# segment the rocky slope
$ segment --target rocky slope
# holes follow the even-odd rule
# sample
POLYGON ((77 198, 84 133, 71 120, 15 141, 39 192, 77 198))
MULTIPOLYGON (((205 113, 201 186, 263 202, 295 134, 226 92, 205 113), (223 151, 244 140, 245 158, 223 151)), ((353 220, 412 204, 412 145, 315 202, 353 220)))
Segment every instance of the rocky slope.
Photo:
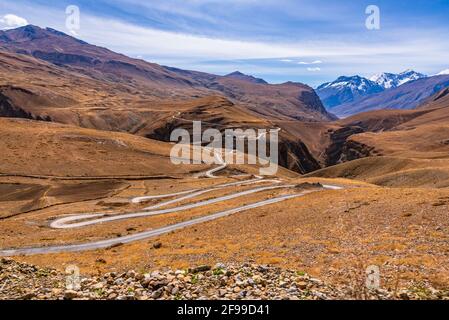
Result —
POLYGON ((67 279, 68 275, 51 269, 45 269, 7 259, 0 259, 0 300, 10 299, 29 300, 166 300, 280 300, 315 300, 350 299, 440 299, 449 297, 447 292, 436 290, 429 286, 422 288, 418 291, 412 287, 394 292, 379 289, 371 290, 364 288, 362 284, 354 286, 332 286, 300 272, 262 265, 247 264, 241 265, 230 265, 218 264, 213 268, 209 266, 202 266, 186 270, 155 271, 145 274, 138 273, 132 270, 121 273, 113 272, 94 277, 81 276, 78 281, 70 281, 67 288, 67 279))

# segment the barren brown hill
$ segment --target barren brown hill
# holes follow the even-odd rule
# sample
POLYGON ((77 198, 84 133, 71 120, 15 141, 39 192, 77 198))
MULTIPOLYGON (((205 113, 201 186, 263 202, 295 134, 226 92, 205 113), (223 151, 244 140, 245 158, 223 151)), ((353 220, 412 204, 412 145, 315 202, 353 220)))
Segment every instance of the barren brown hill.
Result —
POLYGON ((221 93, 233 101, 243 105, 254 114, 267 119, 290 120, 317 121, 325 121, 334 120, 337 118, 326 111, 319 98, 311 87, 300 83, 289 82, 281 84, 268 84, 263 80, 237 72, 232 73, 222 77, 200 72, 182 70, 175 68, 166 68, 182 76, 192 78, 196 81, 200 82, 203 86, 221 93))
POLYGON ((276 85, 268 85, 246 80, 223 77, 218 79, 216 83, 211 84, 209 87, 225 93, 226 96, 229 96, 238 101, 254 113, 260 115, 265 118, 287 120, 292 119, 305 121, 310 120, 319 120, 323 121, 337 119, 332 115, 328 114, 315 92, 309 87, 303 84, 290 82, 276 85))
POLYGON ((346 137, 339 152, 339 162, 349 162, 326 168, 311 174, 312 176, 327 177, 346 177, 386 186, 404 186, 411 187, 416 186, 437 187, 441 188, 449 186, 449 102, 446 89, 433 97, 424 105, 416 110, 404 111, 388 111, 364 113, 339 122, 338 124, 360 128, 362 132, 346 137))
MULTIPOLYGON (((222 130, 229 128, 256 128, 272 129, 276 127, 272 120, 290 121, 300 119, 306 121, 327 120, 334 119, 324 108, 312 88, 298 83, 271 85, 260 79, 238 73, 222 77, 204 73, 164 67, 127 57, 99 47, 93 46, 54 30, 29 26, 1 32, 0 43, 0 70, 5 75, 0 81, 0 116, 23 118, 56 122, 94 129, 126 132, 146 137, 168 141, 170 131, 178 127, 186 127, 186 121, 201 120, 205 126, 222 130)), ((281 135, 281 152, 280 163, 287 168, 303 173, 319 169, 320 165, 310 153, 306 144, 300 137, 283 128, 281 135)))
POLYGON ((13 53, 32 56, 36 58, 81 74, 95 80, 117 85, 123 88, 125 93, 134 95, 138 99, 128 100, 128 105, 140 99, 139 95, 146 95, 146 97, 184 100, 194 97, 203 97, 209 95, 223 95, 235 102, 241 102, 251 110, 268 116, 295 119, 320 120, 330 120, 334 118, 326 111, 313 89, 305 85, 297 84, 271 85, 249 76, 237 77, 222 77, 204 73, 188 71, 165 67, 121 55, 104 48, 91 45, 52 29, 43 29, 31 25, 21 28, 0 32, 0 47, 13 53), (269 102, 259 99, 260 94, 270 97, 269 102))
MULTIPOLYGON (((175 181, 187 178, 199 181, 202 179, 192 179, 199 173, 214 168, 216 164, 184 165, 174 165, 170 156, 172 144, 125 133, 88 129, 48 122, 23 119, 0 118, 0 189, 1 193, 0 198, 0 220, 20 214, 58 205, 107 198, 131 186, 130 181, 145 181, 160 180, 175 181)), ((258 166, 236 165, 229 168, 231 173, 247 175, 258 174, 258 166)), ((295 177, 297 174, 281 168, 279 176, 295 177)))
POLYGON ((330 120, 334 117, 326 112, 313 90, 305 85, 294 83, 271 85, 262 80, 236 72, 223 77, 200 72, 165 67, 126 57, 103 48, 93 46, 54 30, 29 26, 4 32, 0 41, 4 51, 0 51, 0 69, 4 75, 0 82, 0 115, 64 123, 94 129, 126 132, 149 138, 168 141, 173 129, 182 128, 191 129, 192 120, 202 120, 204 128, 216 128, 223 130, 229 128, 259 128, 264 129, 281 128, 280 164, 302 174, 356 159, 373 156, 418 157, 437 158, 445 157, 446 149, 445 127, 447 120, 446 95, 443 91, 425 102, 427 106, 413 110, 384 110, 360 114, 343 120, 314 122, 318 120, 330 120))
POLYGON ((175 166, 170 160, 171 145, 166 143, 143 138, 123 133, 101 131, 41 121, 0 118, 0 192, 0 219, 64 203, 80 202, 108 197, 130 186, 127 180, 142 179, 171 178, 189 176, 198 171, 208 169, 209 165, 191 165, 175 166))
POLYGON ((102 177, 149 177, 185 175, 208 168, 208 166, 175 166, 170 160, 170 151, 173 146, 167 143, 144 138, 124 133, 112 132, 87 129, 47 122, 18 119, 0 118, 0 130, 2 138, 0 142, 1 157, 0 174, 10 176, 32 176, 77 178, 102 177))
MULTIPOLYGON (((148 89, 140 91, 124 83, 96 80, 76 71, 66 69, 26 55, 20 55, 3 52, 0 56, 0 69, 5 75, 0 81, 0 116, 50 121, 74 125, 86 128, 115 131, 121 131, 165 141, 169 141, 171 131, 179 127, 186 127, 193 120, 202 121, 204 128, 211 127, 223 130, 227 128, 255 128, 274 129, 275 125, 262 116, 252 112, 241 104, 237 104, 224 97, 217 94, 200 97, 181 98, 163 98, 170 90, 159 96, 156 91, 148 89)), ((303 144, 297 149, 296 144, 302 142, 295 137, 281 132, 282 149, 281 164, 291 169, 302 173, 312 171, 319 168, 303 144)))
POLYGON ((414 159, 398 157, 369 157, 355 160, 319 170, 305 176, 310 177, 333 178, 344 178, 367 182, 373 184, 390 187, 399 187, 414 188, 418 187, 435 188, 445 188, 449 187, 449 161, 444 159, 414 159))

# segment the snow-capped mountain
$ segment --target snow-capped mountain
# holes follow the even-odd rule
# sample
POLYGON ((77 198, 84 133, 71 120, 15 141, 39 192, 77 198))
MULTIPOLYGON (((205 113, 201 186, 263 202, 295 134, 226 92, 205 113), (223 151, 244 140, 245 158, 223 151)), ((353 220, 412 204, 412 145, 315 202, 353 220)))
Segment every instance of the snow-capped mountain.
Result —
POLYGON ((350 103, 346 103, 332 109, 332 113, 340 117, 347 117, 358 113, 376 110, 399 109, 413 109, 424 103, 426 100, 440 92, 445 88, 449 88, 449 75, 441 75, 428 77, 408 82, 396 88, 389 89, 379 93, 369 95, 355 102, 350 103))
POLYGON ((440 72, 441 73, 436 74, 436 76, 445 75, 449 75, 449 69, 446 69, 440 72))
POLYGON ((427 77, 426 75, 416 72, 412 70, 407 70, 399 74, 387 73, 383 73, 377 74, 370 78, 371 81, 375 82, 383 87, 383 88, 388 89, 395 88, 400 86, 411 81, 412 81, 427 77))
POLYGON ((384 87, 374 82, 360 76, 350 76, 352 77, 343 76, 334 81, 326 83, 318 87, 316 91, 326 108, 331 109, 344 103, 348 103, 353 102, 367 95, 384 91, 384 87))

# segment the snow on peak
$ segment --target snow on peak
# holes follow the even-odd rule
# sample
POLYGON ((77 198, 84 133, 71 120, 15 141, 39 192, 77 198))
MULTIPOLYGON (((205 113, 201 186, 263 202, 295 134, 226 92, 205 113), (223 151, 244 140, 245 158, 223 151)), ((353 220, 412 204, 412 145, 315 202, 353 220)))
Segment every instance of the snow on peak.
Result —
POLYGON ((381 91, 382 89, 378 84, 372 81, 357 75, 353 76, 340 76, 336 81, 326 83, 318 87, 317 90, 331 89, 340 90, 349 90, 354 93, 363 93, 372 91, 373 89, 377 91, 381 91))
POLYGON ((441 73, 436 74, 437 76, 442 75, 449 75, 449 69, 446 69, 440 72, 441 73))
POLYGON ((375 82, 380 85, 386 89, 395 88, 411 81, 412 81, 427 77, 426 75, 416 72, 413 70, 409 69, 405 71, 398 74, 388 73, 383 73, 377 74, 370 78, 371 81, 375 82))

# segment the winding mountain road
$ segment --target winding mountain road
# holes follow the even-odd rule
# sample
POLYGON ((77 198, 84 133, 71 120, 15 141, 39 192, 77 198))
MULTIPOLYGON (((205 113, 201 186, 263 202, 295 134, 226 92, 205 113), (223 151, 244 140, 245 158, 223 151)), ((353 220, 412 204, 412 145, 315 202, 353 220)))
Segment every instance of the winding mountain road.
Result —
MULTIPOLYGON (((56 229, 71 229, 78 228, 111 222, 180 212, 226 201, 266 191, 297 188, 292 184, 283 184, 279 179, 265 179, 260 177, 248 180, 222 184, 210 187, 193 189, 168 194, 137 197, 130 199, 131 203, 136 204, 150 200, 177 197, 145 208, 140 212, 121 214, 105 213, 74 215, 64 217, 51 222, 50 227, 56 229), (171 208, 155 210, 212 192, 235 186, 246 186, 270 182, 270 185, 258 187, 188 204, 181 205, 171 208)), ((0 250, 0 256, 10 256, 43 254, 67 252, 76 252, 102 249, 159 236, 174 231, 195 225, 218 219, 241 212, 297 198, 320 190, 310 190, 295 194, 284 195, 234 208, 156 229, 125 236, 80 244, 74 244, 28 248, 23 248, 0 250)), ((205 176, 215 178, 214 173, 224 169, 227 165, 222 156, 222 152, 215 152, 216 159, 222 164, 218 167, 205 172, 205 176)), ((344 188, 334 185, 322 185, 325 190, 339 190, 344 188)))
MULTIPOLYGON (((223 152, 232 153, 238 152, 235 150, 230 150, 224 149, 224 151, 219 151, 206 147, 203 148, 212 152, 214 152, 215 163, 219 165, 218 167, 209 170, 199 174, 195 177, 199 177, 218 178, 214 174, 225 169, 228 165, 224 160, 222 154, 223 152)), ((251 137, 245 134, 240 135, 234 135, 238 139, 245 139, 259 141, 262 137, 266 137, 269 132, 264 132, 259 134, 257 137, 251 137)), ((181 114, 181 112, 177 112, 177 114, 172 116, 172 118, 178 120, 192 123, 195 121, 186 119, 179 117, 181 114)), ((274 131, 278 133, 283 130, 279 127, 274 129, 270 129, 269 131, 274 131)), ((206 122, 202 122, 204 123, 216 126, 217 124, 206 122)), ((223 125, 221 126, 228 127, 223 125)))
MULTIPOLYGON (((133 218, 139 218, 174 213, 189 210, 213 204, 260 192, 271 190, 294 187, 294 185, 283 185, 281 186, 274 186, 262 187, 235 193, 228 195, 194 203, 173 208, 146 212, 148 211, 134 213, 111 216, 107 216, 107 214, 102 214, 80 215, 68 217, 56 220, 51 225, 52 228, 59 229, 70 229, 83 227, 96 224, 110 222, 120 220, 125 220, 133 218), (69 223, 76 221, 89 219, 92 218, 97 218, 97 219, 74 223, 69 223)), ((197 196, 208 191, 204 191, 193 194, 197 196)), ((149 209, 147 208, 143 210, 149 209)))
MULTIPOLYGON (((68 252, 77 252, 102 249, 109 248, 115 246, 143 240, 169 233, 181 229, 211 221, 235 214, 241 212, 285 201, 300 197, 315 191, 308 191, 290 195, 285 195, 266 200, 253 203, 228 210, 182 222, 164 227, 135 234, 116 238, 81 244, 66 245, 42 247, 13 249, 7 250, 0 250, 0 256, 34 255, 39 254, 44 254, 68 252)), ((325 188, 335 190, 342 189, 342 187, 336 186, 325 186, 325 188)))

